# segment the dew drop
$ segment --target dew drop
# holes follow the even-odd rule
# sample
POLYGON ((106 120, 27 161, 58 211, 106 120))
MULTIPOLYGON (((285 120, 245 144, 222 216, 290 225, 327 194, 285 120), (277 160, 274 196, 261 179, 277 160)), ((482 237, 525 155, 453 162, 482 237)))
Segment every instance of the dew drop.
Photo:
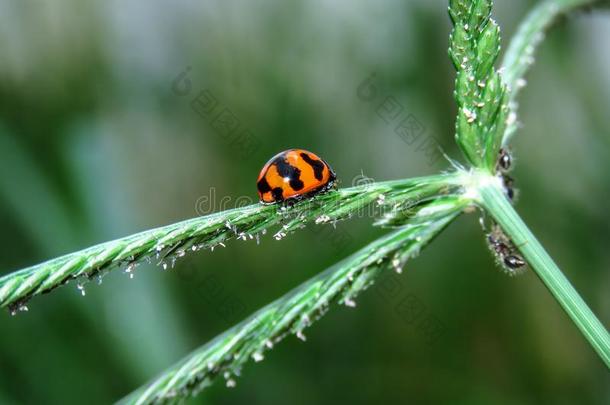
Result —
POLYGON ((302 330, 298 330, 296 333, 297 338, 304 342, 306 341, 306 337, 303 332, 302 330))
POLYGON ((258 352, 254 352, 252 356, 252 357, 255 362, 259 362, 263 360, 264 360, 264 355, 262 353, 258 352))
POLYGON ((311 323, 311 321, 308 315, 306 314, 305 313, 302 317, 303 324, 304 322, 306 325, 310 325, 311 323))
POLYGON ((236 381, 233 379, 228 379, 226 382, 226 386, 229 388, 234 388, 236 385, 236 381))
POLYGON ((467 122, 470 123, 474 122, 476 118, 476 113, 475 113, 468 109, 469 108, 464 107, 462 110, 467 119, 467 122))
POLYGON ((327 215, 321 215, 315 219, 315 224, 325 223, 329 221, 330 221, 330 217, 327 215))
POLYGON ((80 291, 82 296, 85 296, 86 294, 85 287, 82 283, 78 283, 77 285, 77 289, 80 291))
POLYGON ((344 304, 348 307, 350 307, 352 308, 356 307, 356 303, 353 299, 349 298, 345 298, 344 300, 344 304))

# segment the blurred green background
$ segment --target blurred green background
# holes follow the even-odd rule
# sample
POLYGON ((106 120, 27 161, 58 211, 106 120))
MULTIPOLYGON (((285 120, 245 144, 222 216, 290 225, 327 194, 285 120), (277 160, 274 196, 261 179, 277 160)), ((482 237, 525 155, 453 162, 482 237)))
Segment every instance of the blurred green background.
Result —
MULTIPOLYGON (((203 204, 201 198, 215 191, 217 205, 223 196, 256 198, 255 179, 266 159, 289 146, 310 149, 330 162, 345 187, 358 175, 382 180, 436 173, 449 165, 402 141, 375 111, 385 97, 392 96, 426 128, 425 137, 434 136, 448 155, 462 159, 453 142, 455 108, 452 97, 454 72, 447 56, 449 25, 445 1, 408 0, 358 1, 263 1, 89 2, 67 0, 51 2, 0 2, 0 270, 1 274, 97 243, 198 215, 196 210, 220 208, 203 204), (189 102, 204 89, 239 120, 239 130, 249 130, 257 144, 247 152, 192 109, 189 102), (364 101, 357 97, 357 86, 375 72, 376 100, 364 101), (179 95, 171 89, 175 78, 189 66, 190 94, 179 95)), ((495 267, 474 214, 461 217, 395 279, 391 294, 370 291, 359 298, 357 309, 337 307, 307 331, 306 344, 291 336, 267 355, 263 362, 246 366, 234 389, 219 382, 188 404, 282 404, 461 403, 466 404, 609 403, 610 387, 607 370, 533 273, 509 279, 495 267), (397 308, 406 296, 416 300, 423 314, 442 323, 442 333, 431 342, 421 324, 404 318, 397 308)), ((336 232, 307 229, 278 242, 268 235, 259 243, 233 242, 225 249, 191 255, 166 272, 152 265, 139 267, 133 279, 118 270, 104 278, 102 285, 88 284, 84 298, 74 283, 32 301, 26 314, 0 313, 0 404, 106 404, 118 399, 229 326, 385 232, 371 227, 372 219, 361 218, 339 224, 336 232)), ((524 125, 514 142, 520 213, 605 325, 610 324, 610 216, 608 212, 610 169, 610 13, 578 14, 559 24, 543 44, 520 101, 520 118, 524 125)), ((534 1, 497 1, 495 14, 503 30, 504 46, 534 1)))

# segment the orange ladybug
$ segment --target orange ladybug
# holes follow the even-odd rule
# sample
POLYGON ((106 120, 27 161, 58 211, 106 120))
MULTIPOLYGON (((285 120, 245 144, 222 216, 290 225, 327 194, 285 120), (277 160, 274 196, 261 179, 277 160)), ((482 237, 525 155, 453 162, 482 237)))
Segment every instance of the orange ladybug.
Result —
POLYGON ((334 186, 336 178, 334 171, 325 161, 313 153, 302 149, 290 149, 279 153, 273 157, 264 165, 257 179, 257 185, 260 202, 264 204, 271 204, 289 200, 295 200, 310 197, 330 189, 334 186))

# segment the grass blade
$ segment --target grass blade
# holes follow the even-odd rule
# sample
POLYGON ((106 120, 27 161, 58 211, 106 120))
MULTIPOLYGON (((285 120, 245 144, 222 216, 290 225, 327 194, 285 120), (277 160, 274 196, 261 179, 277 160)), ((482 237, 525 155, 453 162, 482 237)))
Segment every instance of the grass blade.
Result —
POLYGON ((194 395, 220 376, 225 377, 228 387, 235 383, 233 378, 240 374, 242 366, 251 358, 257 361, 262 360, 264 353, 290 333, 304 339, 302 331, 326 312, 330 303, 339 302, 353 307, 355 297, 373 283, 379 272, 402 268, 407 259, 414 256, 451 222, 470 201, 460 198, 453 204, 446 204, 439 209, 427 208, 437 214, 426 222, 423 214, 415 224, 407 225, 372 243, 257 312, 196 351, 120 402, 122 404, 151 404, 179 402, 185 396, 194 395))
POLYGON ((25 308, 26 302, 34 296, 48 292, 74 279, 85 282, 118 267, 125 267, 129 273, 142 261, 154 261, 165 268, 171 266, 176 259, 192 251, 214 247, 232 239, 251 239, 275 225, 283 225, 274 236, 278 239, 310 222, 321 223, 337 221, 358 213, 378 200, 382 194, 385 198, 381 205, 386 208, 399 203, 408 205, 440 195, 457 192, 454 173, 433 176, 368 184, 327 193, 310 200, 301 201, 290 208, 284 209, 276 205, 265 205, 257 204, 217 213, 146 231, 70 254, 0 277, 0 307, 9 307, 12 313, 25 308))
POLYGON ((610 335, 606 329, 584 301, 516 212, 505 196, 501 186, 493 181, 481 181, 480 193, 482 206, 498 223, 519 249, 528 263, 591 345, 610 370, 610 335))
POLYGON ((547 0, 540 3, 530 11, 519 27, 511 42, 504 56, 502 67, 503 73, 502 77, 504 82, 510 90, 509 104, 511 113, 508 124, 503 136, 502 144, 506 145, 518 127, 516 116, 518 105, 516 101, 517 96, 526 83, 524 78, 528 70, 534 61, 534 54, 537 48, 544 38, 546 32, 558 18, 580 7, 584 7, 603 2, 598 0, 547 0))

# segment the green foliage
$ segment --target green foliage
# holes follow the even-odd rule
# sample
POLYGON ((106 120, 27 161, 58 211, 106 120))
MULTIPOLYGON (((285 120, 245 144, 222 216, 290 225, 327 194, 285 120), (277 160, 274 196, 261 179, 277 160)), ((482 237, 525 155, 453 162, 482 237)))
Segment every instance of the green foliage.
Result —
POLYGON ((234 376, 239 376, 243 365, 252 358, 256 361, 262 360, 266 352, 290 333, 305 341, 303 331, 326 312, 330 304, 337 302, 354 307, 356 296, 372 284, 383 271, 401 271, 406 261, 414 256, 457 216, 469 201, 456 199, 454 204, 443 204, 434 209, 428 208, 428 212, 435 211, 435 216, 429 217, 419 209, 418 223, 405 226, 370 244, 252 315, 242 322, 214 339, 123 400, 121 404, 164 403, 176 401, 180 398, 195 394, 218 378, 223 377, 228 387, 235 384, 234 376))
MULTIPOLYGON (((525 76, 529 68, 533 64, 535 51, 544 38, 545 33, 558 18, 576 8, 604 2, 595 0, 546 0, 538 4, 528 15, 512 40, 504 56, 502 67, 503 73, 502 78, 509 90, 509 106, 511 114, 501 142, 506 145, 519 126, 516 118, 516 112, 518 105, 516 99, 520 91, 525 85, 525 76)), ((606 0, 605 3, 610 3, 606 0)))
POLYGON ((125 267, 127 272, 132 272, 138 264, 144 261, 154 261, 164 268, 173 267, 174 261, 190 252, 212 248, 233 239, 244 240, 258 238, 270 228, 281 224, 281 229, 275 234, 276 240, 312 222, 319 224, 337 221, 359 213, 376 202, 378 211, 400 211, 408 217, 413 207, 436 196, 456 193, 455 173, 404 180, 383 182, 343 189, 322 195, 314 199, 301 201, 291 206, 264 205, 258 204, 221 212, 150 230, 82 250, 12 273, 0 278, 0 307, 10 307, 13 312, 26 308, 25 303, 34 296, 48 292, 72 280, 79 279, 81 283, 102 276, 107 272, 118 267, 125 267))
POLYGON ((458 110, 456 125, 456 140, 468 160, 473 166, 493 172, 509 112, 508 107, 508 91, 499 73, 493 68, 500 51, 500 29, 491 16, 492 2, 488 0, 477 1, 451 0, 449 7, 449 14, 454 25, 450 38, 449 54, 457 72, 455 94, 458 110))
POLYGON ((515 211, 504 195, 503 190, 495 184, 489 183, 480 186, 481 203, 490 214, 500 225, 515 244, 520 245, 520 250, 524 257, 550 291, 583 334, 608 368, 610 369, 610 334, 579 295, 574 288, 515 211))
POLYGON ((558 15, 587 1, 546 1, 526 19, 505 59, 505 77, 494 68, 500 49, 500 29, 491 16, 492 2, 487 0, 450 0, 449 13, 454 26, 450 39, 449 55, 457 71, 455 97, 458 107, 455 138, 473 170, 456 169, 448 174, 370 184, 333 191, 288 207, 254 205, 218 213, 151 230, 85 249, 0 278, 0 306, 17 310, 35 295, 50 291, 74 279, 89 280, 115 268, 126 266, 128 272, 142 260, 154 260, 165 266, 190 251, 211 248, 232 239, 254 239, 271 227, 281 225, 275 237, 279 239, 309 223, 333 222, 353 216, 366 207, 377 205, 383 213, 375 224, 398 229, 372 243, 265 307, 205 345, 122 401, 131 404, 176 402, 199 391, 221 375, 230 387, 248 359, 261 360, 265 352, 287 335, 295 334, 303 339, 302 331, 323 314, 331 303, 338 302, 352 307, 356 296, 373 283, 376 277, 384 271, 400 270, 408 259, 414 256, 463 211, 473 211, 477 206, 489 212, 556 298, 610 369, 610 338, 607 331, 583 301, 513 209, 494 173, 498 151, 513 129, 516 115, 510 115, 509 103, 513 103, 518 85, 531 61, 531 54, 542 33, 558 15))

